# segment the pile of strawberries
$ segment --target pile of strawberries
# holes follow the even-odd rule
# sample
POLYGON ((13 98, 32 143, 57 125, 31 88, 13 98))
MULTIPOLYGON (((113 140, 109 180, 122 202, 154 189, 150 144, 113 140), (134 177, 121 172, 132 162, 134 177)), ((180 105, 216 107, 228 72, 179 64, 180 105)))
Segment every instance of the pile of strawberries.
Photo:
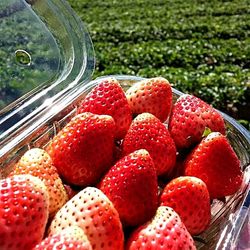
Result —
POLYGON ((75 249, 94 250, 175 249, 196 249, 192 236, 198 235, 208 228, 211 218, 211 199, 219 199, 233 194, 241 187, 243 176, 239 160, 226 137, 226 130, 222 116, 212 107, 195 96, 184 94, 173 104, 171 86, 167 80, 160 77, 139 81, 125 92, 116 79, 108 78, 101 81, 84 99, 78 109, 77 115, 56 135, 45 149, 35 148, 28 150, 21 158, 7 178, 0 181, 0 249, 26 249, 75 249))

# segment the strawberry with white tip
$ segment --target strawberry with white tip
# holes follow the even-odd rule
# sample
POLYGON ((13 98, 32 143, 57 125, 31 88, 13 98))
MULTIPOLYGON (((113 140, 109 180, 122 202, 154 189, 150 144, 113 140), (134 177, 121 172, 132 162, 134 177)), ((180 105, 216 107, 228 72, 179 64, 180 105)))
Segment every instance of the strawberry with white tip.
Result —
POLYGON ((50 203, 49 208, 49 212, 52 217, 57 210, 61 208, 68 200, 68 196, 56 168, 53 164, 51 158, 45 150, 38 148, 34 148, 25 152, 25 153, 17 163, 14 168, 10 175, 10 176, 22 174, 29 174, 37 177, 41 179, 45 184, 48 190, 50 203))
POLYGON ((41 242, 35 246, 33 250, 63 250, 61 249, 70 250, 92 250, 92 247, 87 237, 81 228, 77 226, 71 226, 66 228, 60 232, 56 234, 49 236, 46 238, 41 242))
POLYGON ((81 191, 76 195, 61 208, 57 213, 51 223, 49 230, 50 235, 55 234, 68 227, 75 225, 80 227, 84 232, 88 238, 91 244, 93 249, 108 250, 122 250, 124 242, 124 236, 120 219, 117 211, 111 202, 107 197, 102 191, 96 188, 92 187, 87 187, 81 191))
POLYGON ((143 113, 150 113, 157 117, 157 118, 163 122, 167 119, 170 113, 172 105, 172 91, 170 83, 166 79, 162 77, 154 77, 156 78, 146 79, 138 82, 132 85, 126 92, 126 96, 131 109, 133 114, 136 115, 143 113))

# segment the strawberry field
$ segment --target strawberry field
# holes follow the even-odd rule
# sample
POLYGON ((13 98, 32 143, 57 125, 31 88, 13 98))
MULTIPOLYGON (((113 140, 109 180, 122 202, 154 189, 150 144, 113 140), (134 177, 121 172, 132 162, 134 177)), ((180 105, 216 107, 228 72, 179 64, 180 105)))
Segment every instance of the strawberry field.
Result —
POLYGON ((91 35, 94 44, 96 55, 96 69, 93 77, 111 74, 127 74, 147 77, 160 76, 166 77, 175 87, 182 91, 192 93, 211 103, 217 108, 224 111, 239 120, 249 129, 250 89, 250 17, 249 0, 220 1, 216 0, 206 1, 185 1, 139 0, 135 1, 129 0, 120 1, 112 0, 103 1, 69 0, 71 5, 87 26, 91 35))

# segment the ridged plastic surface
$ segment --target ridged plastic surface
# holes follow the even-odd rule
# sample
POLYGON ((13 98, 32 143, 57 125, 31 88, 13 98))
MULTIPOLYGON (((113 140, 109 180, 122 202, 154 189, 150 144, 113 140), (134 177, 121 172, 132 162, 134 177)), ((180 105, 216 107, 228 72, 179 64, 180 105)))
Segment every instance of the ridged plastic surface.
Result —
POLYGON ((27 129, 26 133, 31 133, 28 128, 32 127, 35 124, 41 123, 41 116, 43 120, 49 119, 46 115, 51 116, 50 111, 51 105, 55 106, 64 97, 79 88, 79 86, 89 82, 91 78, 94 68, 94 52, 91 40, 87 31, 81 21, 74 13, 65 0, 6 0, 0 2, 0 65, 3 70, 0 71, 0 96, 3 96, 0 101, 0 158, 9 150, 4 147, 12 140, 12 147, 16 146, 16 138, 20 140, 25 137, 22 133, 27 129))

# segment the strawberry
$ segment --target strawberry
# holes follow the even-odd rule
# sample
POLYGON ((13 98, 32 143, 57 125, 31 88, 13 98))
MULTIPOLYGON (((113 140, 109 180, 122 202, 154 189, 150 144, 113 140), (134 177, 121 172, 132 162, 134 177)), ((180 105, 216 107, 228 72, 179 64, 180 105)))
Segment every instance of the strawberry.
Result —
POLYGON ((113 154, 115 146, 114 142, 115 124, 113 119, 111 116, 103 115, 96 115, 88 112, 86 113, 78 114, 54 137, 48 148, 48 151, 59 173, 68 184, 83 186, 95 184, 106 170, 113 164, 113 154))
POLYGON ((153 115, 149 113, 142 113, 135 118, 132 122, 130 127, 123 141, 123 155, 126 155, 136 150, 142 149, 146 149, 149 153, 153 160, 157 171, 157 175, 164 175, 169 173, 172 169, 175 164, 176 158, 176 150, 174 142, 164 124, 157 118, 153 115))
POLYGON ((92 250, 92 247, 87 237, 84 233, 82 229, 76 226, 71 226, 54 235, 52 235, 46 238, 41 242, 34 247, 33 250, 59 250, 63 249, 70 250, 76 250, 74 249, 81 250, 92 250))
POLYGON ((118 213, 108 198, 104 195, 102 191, 96 188, 92 187, 87 187, 81 191, 76 195, 61 208, 57 213, 51 223, 50 230, 50 235, 57 233, 69 226, 76 225, 83 229, 84 232, 87 236, 93 248, 93 249, 112 250, 118 250, 123 249, 124 239, 121 222, 118 213))
POLYGON ((191 235, 197 235, 204 231, 208 227, 211 217, 210 197, 205 183, 201 180, 195 177, 185 176, 183 177, 179 177, 174 179, 169 183, 165 187, 162 193, 160 198, 160 202, 161 206, 167 206, 173 208, 178 214, 185 225, 187 229, 191 235))
POLYGON ((90 112, 96 114, 102 115, 103 114, 112 116, 116 124, 116 133, 115 135, 116 139, 122 139, 125 135, 127 131, 132 120, 132 114, 127 100, 124 92, 122 88, 117 80, 113 78, 108 78, 103 80, 95 87, 92 90, 86 97, 83 101, 78 109, 78 113, 86 112, 90 112))
POLYGON ((204 138, 201 142, 188 156, 184 164, 184 171, 185 175, 190 176, 194 176, 199 178, 205 182, 209 191, 211 199, 218 198, 222 198, 226 196, 234 194, 240 187, 243 179, 243 174, 240 167, 240 161, 237 156, 226 137, 218 132, 211 132, 208 136, 204 138))
POLYGON ((145 222, 153 216, 157 208, 158 202, 158 189, 156 172, 153 161, 149 154, 146 150, 142 149, 134 152, 126 156, 117 162, 107 173, 102 180, 98 187, 104 192, 114 205, 119 214, 122 223, 126 226, 136 226, 145 222))
POLYGON ((219 132, 225 135, 225 126, 224 121, 222 115, 211 106, 200 99, 192 95, 186 94, 180 96, 176 102, 173 107, 172 113, 170 117, 169 124, 169 130, 171 135, 175 142, 176 146, 179 150, 186 148, 188 148, 201 141, 203 133, 206 127, 211 129, 213 131, 219 132))
POLYGON ((19 175, 0 180, 0 250, 23 250, 30 249, 42 240, 48 218, 49 199, 45 184, 38 178, 30 175, 19 175))
POLYGON ((46 151, 42 149, 38 148, 34 148, 27 151, 21 158, 15 166, 13 170, 10 175, 10 176, 22 174, 29 174, 35 176, 39 178, 43 181, 47 188, 49 195, 50 204, 49 205, 49 211, 50 215, 52 215, 65 204, 68 199, 68 196, 60 178, 57 171, 56 167, 52 164, 52 160, 46 151))
POLYGON ((144 250, 173 249, 189 249, 191 250, 196 249, 194 242, 191 236, 187 230, 185 226, 176 212, 171 208, 164 206, 160 206, 157 210, 155 216, 149 221, 134 231, 129 238, 125 248, 128 250, 144 250))
POLYGON ((137 115, 143 113, 150 113, 157 117, 157 118, 163 122, 168 118, 172 105, 172 91, 170 83, 165 79, 161 77, 157 77, 155 78, 147 79, 137 82, 126 91, 126 96, 131 109, 133 114, 137 115))

